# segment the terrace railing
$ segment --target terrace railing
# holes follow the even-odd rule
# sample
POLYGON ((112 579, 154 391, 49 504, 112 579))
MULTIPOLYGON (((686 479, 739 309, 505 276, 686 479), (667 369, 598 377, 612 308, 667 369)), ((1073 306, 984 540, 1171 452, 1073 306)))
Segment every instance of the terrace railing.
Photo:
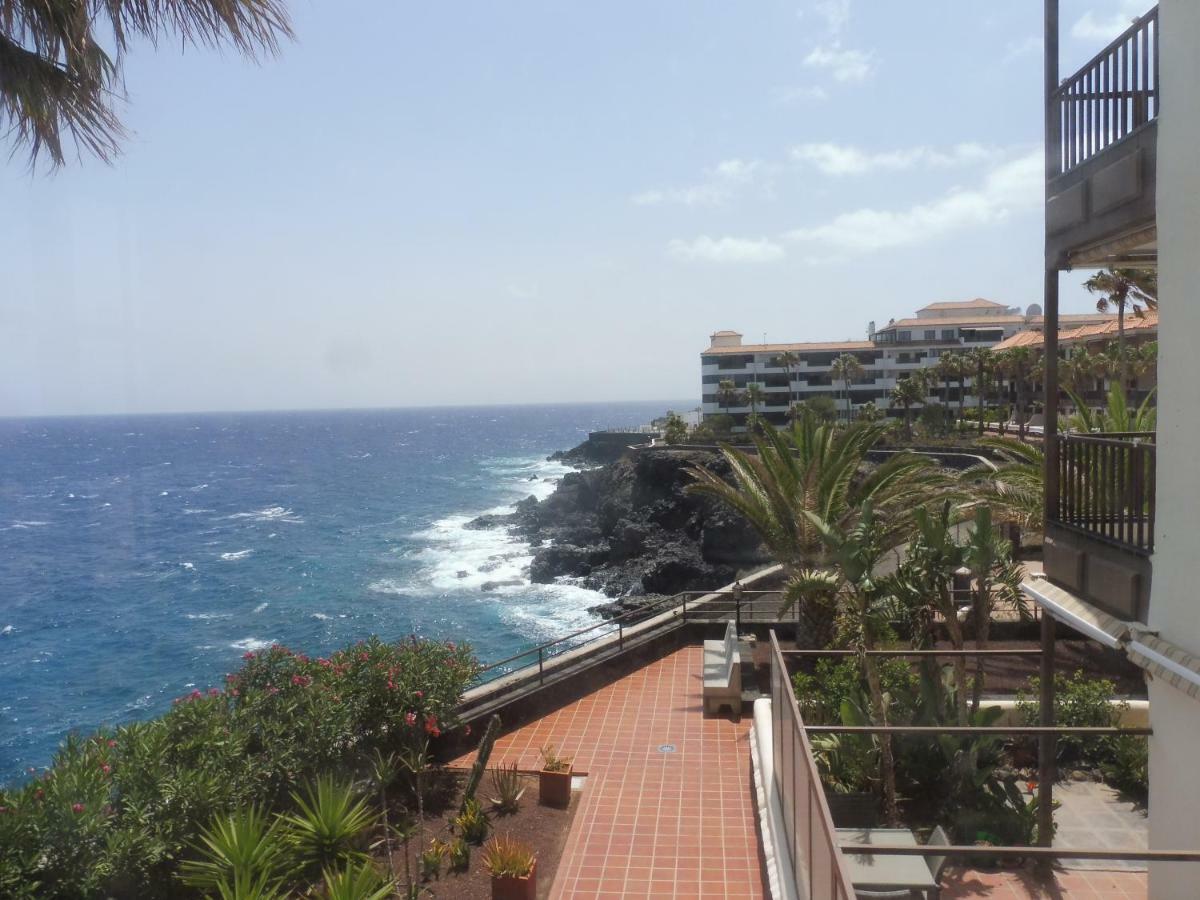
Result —
POLYGON ((1068 434, 1058 435, 1058 495, 1051 504, 1055 524, 1141 555, 1150 555, 1154 548, 1156 459, 1154 433, 1104 434, 1068 434))
POLYGON ((1158 66, 1159 17, 1156 6, 1137 20, 1122 34, 1073 75, 1064 80, 1052 96, 1051 103, 1057 105, 1060 152, 1059 173, 1067 173, 1158 117, 1160 105, 1158 66))
POLYGON ((780 848, 781 865, 786 855, 799 894, 813 900, 850 900, 855 894, 842 852, 839 848, 836 831, 800 712, 777 639, 771 632, 771 679, 770 684, 772 727, 773 790, 780 799, 786 846, 780 848))
POLYGON ((778 590, 725 589, 718 591, 686 591, 658 599, 550 641, 539 644, 483 667, 477 676, 476 685, 482 685, 504 677, 528 675, 543 683, 550 673, 560 671, 567 655, 592 659, 600 652, 622 652, 629 641, 640 640, 686 623, 713 623, 733 620, 739 632, 743 622, 779 622, 780 594, 778 590))

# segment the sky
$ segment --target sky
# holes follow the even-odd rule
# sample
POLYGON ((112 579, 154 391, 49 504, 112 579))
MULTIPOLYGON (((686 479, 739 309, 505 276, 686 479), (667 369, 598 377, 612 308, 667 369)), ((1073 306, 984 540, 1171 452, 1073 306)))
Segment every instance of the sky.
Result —
MULTIPOLYGON (((30 172, 23 150, 0 156, 0 416, 699 398, 698 356, 714 330, 732 328, 754 341, 863 340, 868 322, 899 318, 932 301, 984 297, 1023 308, 1042 299, 1041 0, 803 0, 412 3, 390 0, 291 3, 296 40, 259 64, 225 51, 135 46, 126 61, 123 118, 133 134, 112 166, 89 158, 30 172)), ((1152 2, 1062 0, 1062 72, 1082 64, 1152 2)), ((1079 286, 1087 272, 1063 275, 1063 311, 1085 311, 1095 304, 1079 286)))

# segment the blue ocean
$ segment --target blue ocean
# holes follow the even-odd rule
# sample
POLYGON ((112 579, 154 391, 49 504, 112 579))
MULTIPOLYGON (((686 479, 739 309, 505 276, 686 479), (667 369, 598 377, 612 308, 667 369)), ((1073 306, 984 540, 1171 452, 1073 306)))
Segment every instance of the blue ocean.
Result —
POLYGON ((545 460, 550 452, 576 445, 590 429, 642 423, 664 412, 663 402, 590 405, 0 420, 0 782, 18 776, 26 767, 45 765, 66 733, 153 716, 189 690, 219 684, 244 653, 279 642, 316 655, 372 634, 393 639, 413 633, 471 643, 483 661, 492 661, 596 620, 586 609, 603 598, 575 585, 529 585, 530 548, 502 531, 467 530, 462 526, 479 513, 502 510, 528 495, 545 497, 568 468, 545 460), (486 582, 516 582, 496 589, 486 582))

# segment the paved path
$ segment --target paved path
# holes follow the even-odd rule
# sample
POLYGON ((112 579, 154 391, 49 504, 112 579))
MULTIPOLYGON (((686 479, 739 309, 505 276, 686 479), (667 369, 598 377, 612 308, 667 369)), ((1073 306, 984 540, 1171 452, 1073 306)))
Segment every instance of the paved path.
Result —
MULTIPOLYGON (((748 715, 737 725, 725 718, 704 718, 701 705, 702 647, 686 647, 497 740, 492 763, 516 763, 523 769, 539 768, 539 748, 548 743, 575 759, 575 768, 589 773, 550 897, 557 898, 762 898, 764 893, 749 772, 748 715)), ((468 765, 469 755, 454 761, 451 765, 468 765)))

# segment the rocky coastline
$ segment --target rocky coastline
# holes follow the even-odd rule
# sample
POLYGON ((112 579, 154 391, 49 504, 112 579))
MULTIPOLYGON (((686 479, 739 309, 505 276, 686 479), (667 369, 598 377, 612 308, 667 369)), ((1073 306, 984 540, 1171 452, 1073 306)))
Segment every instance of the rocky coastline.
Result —
POLYGON ((507 528, 534 547, 529 576, 534 583, 551 583, 565 578, 615 599, 593 609, 606 617, 640 606, 652 598, 685 590, 709 590, 730 582, 749 569, 768 564, 770 560, 752 529, 735 513, 709 499, 684 492, 692 480, 686 471, 691 464, 703 464, 719 472, 728 470, 719 453, 658 447, 626 452, 614 461, 595 466, 596 454, 584 444, 550 458, 573 465, 592 465, 564 476, 551 495, 540 501, 532 496, 518 503, 513 513, 482 515, 466 525, 470 528, 507 528))

